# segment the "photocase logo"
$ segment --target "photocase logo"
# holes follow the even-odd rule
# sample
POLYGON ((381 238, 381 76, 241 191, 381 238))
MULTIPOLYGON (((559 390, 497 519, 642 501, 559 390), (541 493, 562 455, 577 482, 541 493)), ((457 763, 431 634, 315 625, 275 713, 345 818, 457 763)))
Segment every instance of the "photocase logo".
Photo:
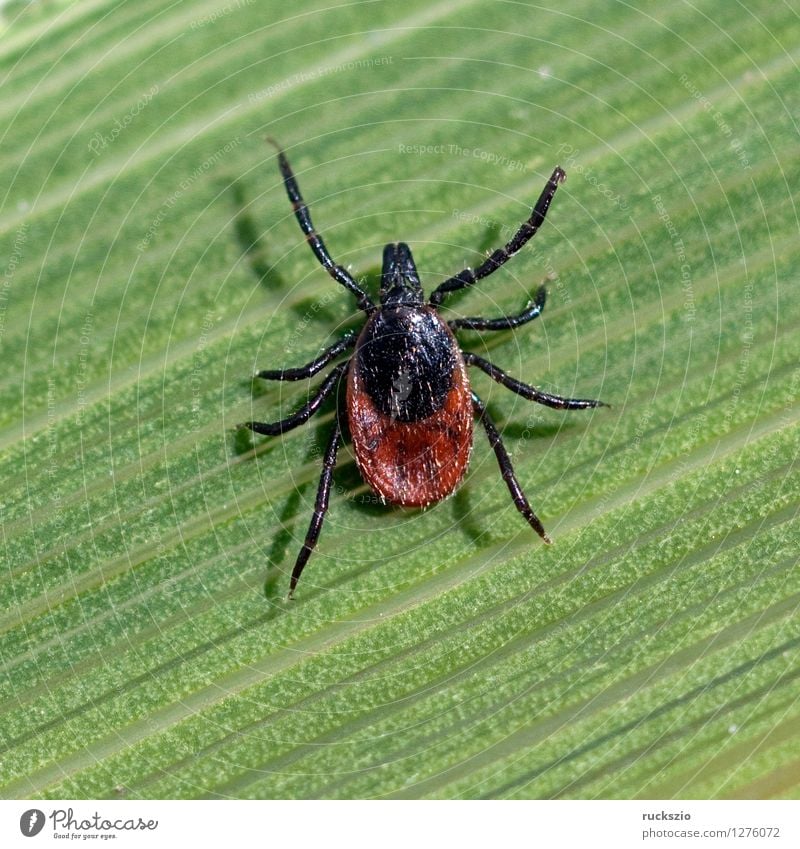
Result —
POLYGON ((23 813, 20 819, 20 829, 23 835, 30 837, 38 835, 44 826, 45 822, 45 815, 40 809, 29 809, 23 813))
POLYGON ((413 388, 410 371, 403 367, 392 383, 392 389, 390 395, 390 399, 391 415, 396 418, 400 417, 404 406, 410 395, 413 388))

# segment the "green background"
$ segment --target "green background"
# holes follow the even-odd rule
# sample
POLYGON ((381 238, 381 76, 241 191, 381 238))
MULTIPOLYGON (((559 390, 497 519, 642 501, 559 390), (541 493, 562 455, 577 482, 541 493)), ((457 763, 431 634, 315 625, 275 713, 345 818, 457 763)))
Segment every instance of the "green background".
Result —
POLYGON ((797 797, 800 793, 800 596, 797 453, 800 400, 797 206, 800 20, 787 3, 566 3, 548 7, 507 0, 405 3, 107 2, 7 4, 1 48, 0 452, 2 685, 0 791, 5 797, 797 797), (334 406, 281 440, 236 434, 236 422, 285 416, 307 398, 308 384, 253 384, 254 370, 304 363, 360 320, 352 298, 317 265, 291 215, 266 134, 281 140, 333 255, 374 287, 383 243, 409 241, 428 290, 505 240, 527 213, 556 163, 569 172, 540 233, 506 268, 446 305, 453 315, 517 312, 546 276, 550 296, 544 317, 515 333, 461 333, 462 342, 512 374, 555 393, 606 399, 611 409, 566 413, 532 405, 477 373, 473 381, 503 431, 521 481, 555 543, 546 548, 518 515, 480 431, 466 481, 456 496, 424 512, 382 507, 360 481, 348 446, 340 455, 330 513, 294 602, 285 601, 289 573, 307 526, 334 406))

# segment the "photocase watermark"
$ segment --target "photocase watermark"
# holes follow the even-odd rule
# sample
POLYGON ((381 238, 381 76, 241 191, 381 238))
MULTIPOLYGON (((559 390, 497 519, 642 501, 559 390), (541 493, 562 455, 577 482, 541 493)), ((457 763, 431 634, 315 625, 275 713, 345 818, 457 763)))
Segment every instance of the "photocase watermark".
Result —
POLYGON ((77 396, 76 424, 82 428, 84 412, 88 402, 86 396, 86 389, 88 385, 88 367, 89 351, 91 343, 91 336, 94 325, 94 313, 88 312, 85 316, 81 328, 79 339, 78 360, 76 376, 77 396))
POLYGON ((0 284, 0 342, 2 340, 4 333, 11 289, 18 265, 23 256, 23 250, 27 241, 28 227, 27 222, 22 222, 16 233, 13 245, 0 284))
POLYGON ((704 111, 710 115, 724 137, 728 139, 730 148, 737 158, 742 168, 749 171, 752 167, 741 139, 734 135, 733 129, 723 115, 703 92, 699 90, 686 74, 682 74, 679 78, 680 82, 693 99, 697 101, 704 111))
MULTIPOLYGON (((533 262, 545 272, 545 278, 543 282, 547 285, 548 291, 555 289, 564 305, 569 305, 571 297, 567 288, 557 273, 552 260, 551 256, 545 254, 542 249, 535 244, 530 244, 526 248, 526 259, 533 262)), ((499 238, 505 242, 509 242, 517 230, 519 225, 511 225, 499 222, 495 219, 454 208, 451 215, 459 221, 480 226, 486 229, 490 229, 498 233, 499 238)))
POLYGON ((180 183, 177 189, 171 193, 167 199, 161 206, 158 212, 146 231, 145 235, 135 247, 138 252, 143 253, 148 247, 153 237, 158 230, 170 211, 185 192, 202 176, 217 164, 220 159, 241 143, 241 138, 237 136, 208 157, 187 176, 180 183))
POLYGON ((494 219, 481 215, 460 210, 455 208, 452 212, 452 217, 456 218, 460 222, 477 225, 486 229, 491 229, 497 232, 503 240, 510 240, 517 228, 503 224, 494 219))
POLYGON ((616 477, 605 490, 595 506, 593 511, 595 516, 601 516, 608 511, 616 493, 621 487, 625 485, 624 481, 640 469, 640 449, 647 432, 654 413, 652 408, 648 406, 644 410, 637 423, 633 437, 619 454, 614 457, 614 466, 617 473, 616 477))
POLYGON ((191 404, 191 413, 193 428, 198 429, 201 409, 200 399, 202 388, 204 384, 205 359, 204 352, 208 343, 208 338, 215 322, 215 315, 208 310, 204 315, 201 327, 201 331, 193 357, 192 371, 189 380, 192 399, 191 404))
POLYGON ((20 816, 20 830, 23 835, 29 837, 33 837, 40 833, 45 823, 45 816, 42 810, 33 808, 26 811, 20 816))
MULTIPOLYGON (((59 465, 55 459, 58 449, 58 440, 56 426, 56 381, 54 377, 48 375, 47 382, 47 396, 46 408, 47 412, 46 435, 49 464, 47 473, 50 478, 56 478, 59 472, 59 465)), ((59 514, 60 496, 57 491, 53 494, 55 498, 55 514, 59 514)))
POLYGON ((744 287, 741 308, 738 312, 742 347, 737 368, 736 378, 729 403, 723 417, 727 428, 730 426, 734 413, 735 408, 738 404, 750 367, 751 355, 754 339, 753 304, 754 283, 748 280, 744 287))
POLYGON ((319 67, 296 73, 276 83, 256 92, 251 92, 248 96, 248 100, 252 103, 259 102, 289 89, 296 85, 321 79, 336 74, 352 70, 364 70, 393 64, 393 56, 384 56, 374 58, 355 60, 330 67, 319 67))
POLYGON ((561 167, 567 172, 568 176, 576 173, 603 196, 624 213, 629 210, 629 205, 619 192, 612 187, 598 179, 591 168, 586 166, 579 161, 581 151, 566 143, 560 146, 557 153, 561 167))
POLYGON ((236 2, 231 2, 227 3, 223 6, 193 20, 190 24, 190 29, 196 30, 215 23, 220 19, 227 16, 240 9, 253 5, 257 0, 236 0, 236 2))
POLYGON ((712 118, 722 134, 729 139, 730 148, 737 157, 741 166, 747 170, 751 169, 751 165, 743 144, 739 138, 733 135, 733 129, 720 111, 716 109, 708 97, 696 87, 686 74, 682 74, 679 79, 682 85, 689 93, 712 118))
MULTIPOLYGON (((792 375, 787 384, 787 390, 780 419, 781 429, 790 427, 793 434, 795 426, 794 412, 800 392, 800 367, 793 369, 792 375)), ((774 460, 780 452, 780 443, 776 440, 770 440, 760 448, 760 456, 764 457, 765 464, 774 460)))
POLYGON ((515 160, 508 157, 479 147, 463 147, 455 143, 423 144, 406 144, 400 143, 398 147, 398 152, 405 155, 444 155, 477 159, 486 163, 503 167, 512 172, 527 172, 527 166, 519 160, 515 160))
POLYGON ((305 341, 306 335, 305 331, 316 315, 321 309, 333 301, 338 300, 339 294, 339 290, 333 289, 326 293, 323 297, 315 301, 306 311, 301 319, 295 327, 286 345, 286 351, 287 355, 294 354, 299 344, 302 348, 302 343, 305 341))
POLYGON ((116 837, 118 832, 143 831, 155 831, 159 825, 159 820, 131 816, 105 817, 95 810, 90 816, 76 815, 75 810, 71 807, 66 809, 55 808, 47 816, 41 809, 29 809, 20 816, 20 832, 27 837, 33 837, 39 834, 45 826, 47 818, 51 821, 51 829, 55 838, 77 839, 98 838, 106 839, 116 837))
POLYGON ((691 266, 687 260, 684 243, 663 202, 660 193, 651 197, 658 215, 669 235, 680 266, 681 285, 684 293, 684 312, 685 320, 689 323, 694 322, 696 315, 696 309, 692 278, 692 271, 691 266))
POLYGON ((57 384, 55 377, 48 376, 47 381, 46 406, 46 420, 45 435, 47 464, 45 474, 48 479, 48 502, 54 527, 60 531, 64 526, 63 498, 59 483, 61 468, 58 455, 59 447, 59 438, 56 408, 57 384))
POLYGON ((121 119, 117 118, 109 131, 104 133, 99 131, 94 133, 87 145, 89 149, 95 156, 99 156, 101 151, 109 147, 149 104, 159 91, 159 86, 155 83, 148 91, 144 93, 121 119))
MULTIPOLYGON (((331 493, 337 498, 347 499, 354 503, 387 506, 387 500, 363 484, 356 490, 348 488, 334 480, 331 486, 331 493)), ((313 432, 309 431, 305 438, 305 442, 308 460, 316 465, 322 462, 324 451, 324 446, 318 442, 313 432)))
POLYGON ((399 418, 405 410, 405 403, 409 398, 413 388, 413 384, 411 371, 407 368, 402 368, 392 381, 392 388, 389 395, 390 413, 390 418, 399 418))

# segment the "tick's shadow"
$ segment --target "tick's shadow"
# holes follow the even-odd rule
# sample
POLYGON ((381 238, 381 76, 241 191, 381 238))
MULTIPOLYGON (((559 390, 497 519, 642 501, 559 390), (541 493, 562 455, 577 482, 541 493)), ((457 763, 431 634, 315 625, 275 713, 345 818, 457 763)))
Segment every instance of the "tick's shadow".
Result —
MULTIPOLYGON (((277 600, 285 596, 292 567, 305 537, 307 526, 311 519, 313 507, 309 509, 303 495, 316 494, 322 469, 322 458, 334 424, 330 421, 317 427, 314 438, 307 441, 301 464, 310 464, 314 470, 311 480, 294 488, 278 515, 278 528, 267 553, 268 570, 264 585, 265 596, 270 600, 277 600), (278 564, 287 564, 283 569, 278 568, 278 564)), ((342 456, 340 452, 334 474, 331 497, 336 497, 337 492, 342 488, 341 477, 347 473, 354 464, 340 465, 342 456)), ((335 396, 323 404, 320 412, 333 411, 339 403, 339 399, 335 396)))
POLYGON ((478 245, 479 252, 483 254, 488 253, 504 245, 509 241, 510 235, 506 236, 503 235, 503 226, 497 221, 491 220, 486 225, 478 245))
POLYGON ((471 501, 470 484, 468 477, 462 483, 452 498, 453 512, 459 529, 472 543, 477 544, 487 536, 490 531, 485 521, 477 521, 471 501))
POLYGON ((273 264, 269 260, 268 253, 263 239, 251 213, 242 182, 236 179, 230 186, 234 209, 233 230, 243 256, 251 271, 259 283, 272 291, 278 291, 284 288, 285 282, 273 264))
MULTIPOLYGON (((490 253, 494 250, 501 247, 507 243, 508 238, 503 236, 503 232, 499 222, 490 221, 485 226, 475 247, 465 245, 464 250, 475 250, 475 258, 469 260, 468 267, 475 267, 490 253)), ((468 286, 448 293, 445 303, 446 309, 451 309, 470 294, 481 290, 476 286, 468 286)), ((450 273, 456 275, 461 269, 455 267, 450 273)))
MULTIPOLYGON (((284 291, 288 283, 277 270, 275 263, 270 260, 270 254, 260 229, 251 213, 243 183, 239 180, 231 182, 230 191, 234 208, 233 230, 243 256, 257 282, 272 292, 284 291)), ((320 297, 319 291, 286 307, 306 324, 311 320, 321 325, 341 322, 341 305, 353 300, 352 295, 330 278, 329 283, 333 297, 320 297)), ((369 292, 377 293, 380 280, 380 270, 373 266, 357 276, 359 284, 369 292)), ((319 261, 309 249, 307 256, 309 267, 319 266, 319 261)), ((354 325, 357 318, 363 324, 363 314, 354 310, 354 325)), ((298 243, 305 240, 299 226, 296 230, 298 243)))
POLYGON ((502 417, 493 416, 493 420, 504 437, 534 441, 556 436, 559 432, 572 429, 576 424, 572 422, 552 423, 537 422, 532 425, 516 420, 504 421, 502 417))

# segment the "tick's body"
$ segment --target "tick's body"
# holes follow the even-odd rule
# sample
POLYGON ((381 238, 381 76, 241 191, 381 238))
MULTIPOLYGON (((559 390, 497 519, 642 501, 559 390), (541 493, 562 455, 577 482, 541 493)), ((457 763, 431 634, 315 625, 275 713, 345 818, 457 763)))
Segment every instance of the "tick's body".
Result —
POLYGON ((348 372, 347 395, 348 422, 358 466, 364 479, 380 497, 393 504, 415 507, 424 507, 443 499, 453 492, 466 471, 472 447, 473 423, 472 399, 464 361, 452 332, 430 306, 399 306, 379 310, 368 322, 358 339, 348 372))
MULTIPOLYGON (((492 319, 465 318, 444 322, 437 310, 447 293, 472 285, 501 266, 535 234, 565 173, 557 167, 529 217, 505 246, 493 252, 476 270, 466 269, 441 284, 426 303, 411 252, 405 243, 389 244, 384 250, 379 307, 374 303, 345 269, 335 264, 315 230, 286 157, 279 148, 279 164, 296 217, 315 255, 333 278, 352 292, 368 319, 360 334, 346 336, 304 367, 259 372, 263 379, 296 380, 311 377, 350 348, 356 347, 350 359, 334 367, 310 401, 294 415, 275 423, 249 422, 243 425, 263 435, 279 435, 309 420, 346 374, 347 419, 361 476, 384 501, 403 506, 424 507, 442 500, 455 490, 467 469, 473 443, 473 421, 476 416, 482 423, 516 507, 546 543, 550 541, 520 487, 499 434, 480 400, 470 387, 466 366, 475 365, 506 387, 528 399, 559 409, 582 409, 600 406, 602 401, 561 398, 514 379, 480 356, 461 350, 453 333, 455 329, 494 330, 514 328, 536 318, 544 307, 546 293, 543 286, 521 314, 492 319)), ((336 455, 342 437, 338 417, 327 447, 312 520, 292 574, 290 596, 317 541, 327 507, 336 455)))

